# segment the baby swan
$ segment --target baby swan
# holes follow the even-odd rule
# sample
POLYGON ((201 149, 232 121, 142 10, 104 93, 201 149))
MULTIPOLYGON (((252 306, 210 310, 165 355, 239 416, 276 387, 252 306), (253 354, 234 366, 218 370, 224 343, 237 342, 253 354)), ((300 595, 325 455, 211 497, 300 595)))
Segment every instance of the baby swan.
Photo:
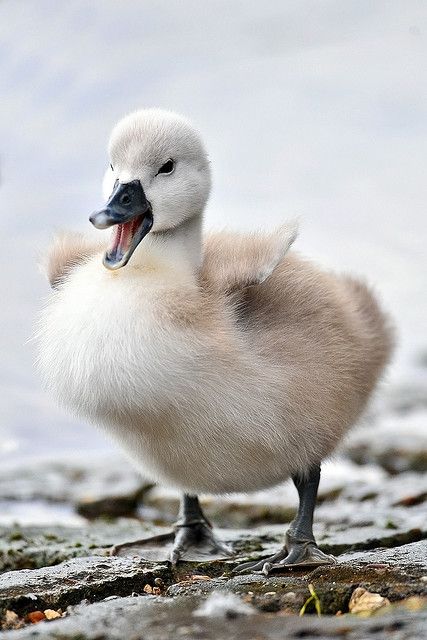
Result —
POLYGON ((292 477, 299 494, 299 510, 288 531, 284 545, 275 556, 239 568, 264 571, 291 565, 314 565, 334 562, 318 548, 311 529, 322 463, 360 415, 390 355, 392 343, 387 321, 369 290, 359 281, 326 273, 288 251, 297 234, 292 224, 272 233, 246 235, 219 233, 202 239, 201 222, 210 187, 209 163, 199 134, 186 119, 170 112, 149 109, 132 113, 114 126, 109 145, 111 167, 104 181, 107 205, 89 218, 96 228, 112 227, 111 245, 103 249, 80 238, 66 237, 56 241, 48 259, 48 274, 54 291, 41 317, 39 336, 39 363, 45 382, 61 404, 107 430, 144 474, 158 482, 182 489, 183 497, 170 560, 176 562, 193 547, 208 546, 212 552, 231 553, 216 537, 198 502, 197 494, 260 490, 292 477))

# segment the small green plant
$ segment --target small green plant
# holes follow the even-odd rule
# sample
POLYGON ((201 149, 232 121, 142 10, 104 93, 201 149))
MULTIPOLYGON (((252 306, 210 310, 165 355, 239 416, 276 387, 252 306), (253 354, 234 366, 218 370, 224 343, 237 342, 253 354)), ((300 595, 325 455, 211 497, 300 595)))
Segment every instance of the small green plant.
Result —
POLYGON ((309 584, 308 587, 311 595, 305 602, 300 611, 298 616, 302 616, 305 614, 307 606, 313 601, 316 612, 319 618, 321 615, 321 605, 320 600, 312 584, 309 584))

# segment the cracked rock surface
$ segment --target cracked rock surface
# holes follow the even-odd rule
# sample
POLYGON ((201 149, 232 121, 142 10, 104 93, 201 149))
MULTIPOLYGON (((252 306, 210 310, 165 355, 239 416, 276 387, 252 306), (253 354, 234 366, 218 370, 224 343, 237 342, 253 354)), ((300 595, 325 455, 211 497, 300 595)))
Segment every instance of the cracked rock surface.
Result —
POLYGON ((152 486, 119 459, 101 457, 84 461, 48 460, 36 464, 12 463, 0 471, 0 636, 6 638, 41 638, 61 640, 121 640, 187 638, 267 639, 289 638, 404 639, 425 637, 427 626, 427 479, 423 462, 427 457, 427 443, 422 437, 422 413, 427 402, 420 390, 408 398, 395 393, 378 415, 370 418, 379 429, 365 427, 351 435, 337 458, 324 466, 314 530, 321 549, 338 557, 337 566, 288 570, 268 575, 233 573, 234 566, 247 559, 258 559, 273 553, 282 543, 287 521, 291 521, 297 504, 296 493, 290 483, 257 494, 202 498, 205 511, 218 527, 218 536, 233 546, 236 556, 226 560, 186 560, 172 568, 165 550, 144 549, 144 559, 133 555, 111 557, 108 552, 112 545, 169 531, 177 511, 177 493, 152 486), (408 439, 404 428, 414 429, 418 437, 408 439), (305 604, 303 617, 298 615, 305 604))

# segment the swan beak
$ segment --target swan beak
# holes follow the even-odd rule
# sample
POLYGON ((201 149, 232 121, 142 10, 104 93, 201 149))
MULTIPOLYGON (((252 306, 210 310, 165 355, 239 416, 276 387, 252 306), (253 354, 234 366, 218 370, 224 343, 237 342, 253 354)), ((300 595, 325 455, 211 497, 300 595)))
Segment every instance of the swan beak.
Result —
POLYGON ((107 269, 116 270, 126 265, 138 245, 151 229, 153 224, 152 210, 139 180, 134 180, 127 183, 117 183, 105 207, 101 210, 93 213, 88 220, 98 229, 104 229, 115 226, 112 242, 104 256, 103 263, 107 269))

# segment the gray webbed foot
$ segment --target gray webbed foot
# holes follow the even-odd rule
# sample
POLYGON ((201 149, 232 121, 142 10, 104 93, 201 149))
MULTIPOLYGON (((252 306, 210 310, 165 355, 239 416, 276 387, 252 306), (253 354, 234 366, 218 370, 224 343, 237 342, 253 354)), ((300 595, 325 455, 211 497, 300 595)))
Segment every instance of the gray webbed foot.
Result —
POLYGON ((171 532, 142 539, 115 545, 110 549, 109 555, 113 556, 130 555, 132 554, 132 549, 134 549, 134 555, 138 555, 137 550, 147 545, 166 545, 172 543, 174 539, 174 532, 171 532))
POLYGON ((313 538, 306 538, 295 536, 288 532, 286 535, 286 541, 284 547, 279 552, 272 556, 258 561, 247 562, 237 566, 234 571, 240 573, 248 571, 256 572, 268 575, 271 571, 295 567, 314 567, 322 565, 329 565, 337 562, 333 556, 326 554, 320 550, 313 538))
POLYGON ((233 552, 229 546, 217 539, 209 522, 203 513, 197 497, 184 494, 181 503, 179 520, 173 532, 158 535, 133 542, 117 545, 110 551, 111 555, 139 555, 147 560, 161 561, 170 560, 174 566, 179 560, 198 561, 207 561, 232 556, 233 552))
POLYGON ((243 563, 234 570, 240 572, 250 571, 262 573, 267 576, 272 570, 300 567, 314 567, 322 565, 335 564, 337 559, 322 552, 317 545, 313 533, 313 515, 320 478, 320 465, 313 465, 306 474, 296 474, 292 478, 299 495, 299 504, 297 513, 288 530, 283 548, 273 556, 259 561, 243 563))
POLYGON ((175 566, 179 560, 187 560, 196 561, 209 560, 210 556, 227 557, 233 555, 232 548, 216 538, 210 525, 205 520, 176 525, 175 531, 143 539, 117 545, 111 549, 110 555, 140 555, 148 559, 169 559, 175 566), (158 554, 153 554, 153 548, 158 548, 158 554))
POLYGON ((233 551, 229 546, 217 539, 213 532, 212 527, 205 521, 202 520, 197 522, 181 524, 176 525, 176 533, 172 550, 170 554, 170 560, 174 565, 190 550, 199 551, 204 556, 219 554, 227 556, 233 556, 233 551))

